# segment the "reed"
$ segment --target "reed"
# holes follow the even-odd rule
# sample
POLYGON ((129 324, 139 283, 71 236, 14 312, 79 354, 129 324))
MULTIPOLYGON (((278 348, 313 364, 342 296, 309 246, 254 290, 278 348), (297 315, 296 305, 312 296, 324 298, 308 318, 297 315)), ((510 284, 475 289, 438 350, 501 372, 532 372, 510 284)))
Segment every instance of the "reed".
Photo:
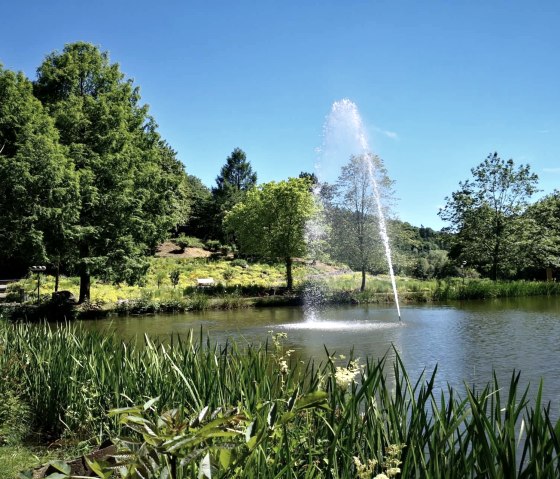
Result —
MULTIPOLYGON (((123 435, 117 416, 106 414, 110 409, 134 407, 158 396, 159 411, 179 406, 186 417, 199 417, 201 411, 233 406, 240 411, 238 426, 246 428, 238 441, 228 443, 229 450, 245 456, 232 470, 217 461, 218 477, 327 477, 331 478, 370 477, 382 472, 400 477, 466 478, 471 477, 511 478, 560 477, 560 424, 549 405, 542 403, 542 383, 533 398, 519 383, 520 374, 515 372, 506 388, 495 380, 479 390, 466 386, 461 392, 450 387, 442 391, 435 387, 437 370, 415 379, 409 377, 399 356, 392 365, 386 360, 358 362, 336 359, 327 352, 322 362, 301 363, 282 346, 282 334, 259 346, 215 345, 201 333, 172 338, 165 344, 146 338, 138 345, 67 326, 54 329, 46 325, 0 324, 0 372, 7 384, 13 384, 25 402, 33 429, 52 439, 60 436, 98 439, 123 435), (293 409, 293 404, 304 404, 317 391, 323 391, 321 407, 293 409), (254 440, 256 430, 264 431, 254 440)), ((185 465, 174 477, 197 477, 200 466, 184 457, 177 462, 185 465)), ((209 448, 220 445, 217 437, 202 440, 209 448)))
MULTIPOLYGON (((486 279, 474 279, 450 278, 443 280, 418 280, 407 278, 398 278, 397 283, 399 299, 404 302, 420 302, 483 299, 532 296, 555 296, 560 294, 560 283, 552 282, 522 281, 493 281, 486 279)), ((311 295, 314 301, 330 304, 374 304, 393 302, 393 294, 389 278, 379 277, 369 277, 364 291, 359 290, 360 276, 356 273, 343 275, 327 279, 302 282, 300 289, 303 295, 311 295)))

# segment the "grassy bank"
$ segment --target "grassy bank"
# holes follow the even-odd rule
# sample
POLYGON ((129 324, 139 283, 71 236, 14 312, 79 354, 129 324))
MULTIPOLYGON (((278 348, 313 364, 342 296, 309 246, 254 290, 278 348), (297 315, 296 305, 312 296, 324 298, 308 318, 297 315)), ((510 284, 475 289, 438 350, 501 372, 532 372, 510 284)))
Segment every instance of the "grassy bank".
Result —
MULTIPOLYGON (((369 276, 364 291, 359 290, 361 278, 359 273, 350 273, 331 265, 305 265, 299 262, 295 268, 296 289, 288 294, 284 289, 283 265, 249 264, 242 260, 198 258, 153 258, 151 266, 141 285, 131 286, 105 283, 94 279, 92 283, 91 301, 76 308, 52 308, 48 301, 54 285, 54 278, 47 276, 42 277, 42 305, 39 309, 33 305, 36 301, 36 277, 30 277, 12 285, 12 296, 19 296, 15 291, 22 288, 29 298, 28 305, 14 308, 14 319, 63 319, 100 317, 111 313, 124 315, 137 314, 173 313, 211 309, 235 309, 248 307, 294 305, 302 304, 306 300, 327 304, 380 304, 394 302, 391 280, 386 276, 369 276), (198 278, 214 278, 213 286, 203 288, 197 287, 196 282, 198 278), (171 284, 174 276, 177 284, 171 284)), ((494 281, 483 279, 472 279, 450 278, 443 280, 420 280, 398 277, 397 282, 399 300, 404 303, 481 299, 543 295, 548 296, 560 294, 560 284, 555 282, 505 281, 494 281)), ((68 290, 77 295, 79 283, 77 278, 62 278, 59 289, 68 290)))
POLYGON ((439 391, 434 388, 435 372, 423 378, 409 378, 401 361, 390 364, 365 358, 360 362, 327 356, 305 365, 282 347, 282 335, 272 336, 268 345, 240 348, 233 344, 217 346, 198 336, 175 338, 166 346, 147 339, 141 348, 71 327, 57 329, 0 323, 0 366, 2 397, 13 396, 12 406, 0 404, 1 418, 19 417, 11 426, 28 425, 15 432, 4 431, 5 440, 22 443, 30 435, 45 442, 95 443, 104 438, 124 435, 123 422, 141 433, 138 440, 153 452, 158 470, 175 463, 177 477, 197 477, 203 459, 215 465, 214 477, 328 477, 333 478, 372 477, 383 471, 399 477, 559 477, 560 423, 551 420, 549 408, 540 403, 540 390, 531 403, 526 391, 519 388, 516 374, 509 385, 491 384, 481 390, 472 389, 439 391), (149 402, 145 407, 110 416, 107 411, 141 404, 159 396, 157 403, 149 402), (179 405, 180 415, 170 423, 162 412, 179 405), (181 446, 165 435, 173 433, 181 437, 181 446), (388 379, 387 370, 392 367, 395 379, 388 379), (224 407, 210 419, 209 412, 224 407))
MULTIPOLYGON (((242 290, 247 292, 279 288, 284 285, 284 268, 282 264, 248 263, 242 260, 199 258, 152 258, 148 271, 138 285, 112 284, 92 278, 91 291, 91 301, 95 303, 115 304, 125 300, 145 300, 164 301, 180 299, 196 290, 197 278, 213 278, 216 286, 230 294, 233 290, 242 290), (172 282, 176 276, 176 285, 172 282)), ((11 286, 13 290, 22 288, 32 300, 37 297, 37 278, 34 274, 11 286)), ((71 291, 77 298, 79 291, 79 277, 61 277, 59 290, 71 291)), ((54 288, 54 277, 47 275, 41 275, 41 292, 49 297, 54 288)), ((305 269, 300 265, 295 265, 295 277, 301 279, 305 274, 305 269)))
MULTIPOLYGON (((470 279, 450 278, 442 280, 421 280, 398 277, 396 283, 400 302, 423 302, 484 299, 507 297, 538 296, 554 296, 560 294, 560 283, 552 282, 506 281, 493 281, 485 279, 470 279)), ((301 289, 312 298, 320 302, 338 304, 369 304, 393 302, 394 298, 391 282, 389 278, 385 276, 369 277, 364 291, 359 291, 360 277, 358 273, 335 276, 321 280, 309 281, 302 284, 301 289)))

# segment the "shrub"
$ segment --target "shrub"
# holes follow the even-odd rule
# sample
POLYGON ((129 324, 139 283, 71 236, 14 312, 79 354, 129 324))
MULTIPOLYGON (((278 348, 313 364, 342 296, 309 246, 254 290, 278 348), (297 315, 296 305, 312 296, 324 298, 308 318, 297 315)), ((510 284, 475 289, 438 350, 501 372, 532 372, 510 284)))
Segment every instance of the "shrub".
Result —
POLYGON ((222 246, 222 244, 217 240, 207 240, 205 244, 206 249, 212 252, 218 252, 222 246))
POLYGON ((248 263, 246 260, 242 259, 235 259, 230 262, 231 267, 232 266, 235 266, 243 268, 248 268, 248 263))
POLYGON ((180 278, 181 273, 180 270, 176 269, 169 273, 170 280, 174 288, 178 285, 180 278))
POLYGON ((221 274, 226 281, 229 280, 234 277, 234 272, 232 268, 230 268, 226 270, 221 274))
POLYGON ((181 252, 184 252, 186 248, 190 246, 190 241, 188 237, 183 235, 180 236, 172 240, 174 244, 178 246, 181 250, 181 252))

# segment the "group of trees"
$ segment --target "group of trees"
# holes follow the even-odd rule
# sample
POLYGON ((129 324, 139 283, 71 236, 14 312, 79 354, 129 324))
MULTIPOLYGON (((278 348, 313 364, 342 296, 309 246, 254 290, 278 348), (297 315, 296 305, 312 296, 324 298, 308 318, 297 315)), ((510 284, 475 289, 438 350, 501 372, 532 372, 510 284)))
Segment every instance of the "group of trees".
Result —
POLYGON ((117 281, 136 281, 147 269, 146 257, 177 223, 184 222, 187 214, 187 179, 182 165, 171 148, 158 134, 155 122, 148 114, 147 106, 140 104, 139 89, 121 73, 118 64, 111 64, 107 55, 91 44, 79 42, 66 46, 62 52, 51 53, 38 68, 36 80, 32 82, 22 74, 0 68, 0 231, 0 264, 5 268, 47 263, 59 270, 80 275, 80 301, 88 300, 91 274, 117 281))
POLYGON ((190 189, 189 200, 191 207, 191 212, 188 222, 180 228, 190 234, 201 238, 218 240, 222 242, 229 242, 228 232, 224 227, 224 216, 238 203, 243 200, 247 192, 257 185, 257 175, 254 171, 243 150, 239 148, 235 148, 227 159, 216 179, 216 186, 211 189, 202 184, 200 180, 193 176, 189 176, 188 181, 190 189))
POLYGON ((147 258, 171 231, 182 231, 201 238, 236 244, 241 254, 286 262, 288 288, 292 288, 292 258, 308 255, 334 259, 362 273, 362 290, 368 274, 388 271, 381 235, 386 225, 391 241, 396 272, 424 278, 452 275, 467 268, 494 279, 527 276, 560 267, 560 192, 555 192, 530 205, 529 199, 537 192, 538 179, 527 164, 516 167, 512 160, 503 161, 495 152, 471 170, 472 178, 460 183, 439 214, 450 226, 441 232, 400 222, 392 216, 393 185, 380 158, 369 154, 351 157, 334 184, 320 183, 314 174, 302 172, 297 178, 257 185, 257 176, 242 149, 234 148, 216 179, 216 187, 209 189, 195 176, 187 175, 170 146, 161 138, 146 105, 140 103, 139 90, 102 51, 89 43, 77 42, 47 56, 38 69, 35 81, 0 67, 0 268, 47 264, 56 271, 80 275, 80 302, 89 299, 90 277, 94 274, 106 280, 134 282, 147 270, 147 258))

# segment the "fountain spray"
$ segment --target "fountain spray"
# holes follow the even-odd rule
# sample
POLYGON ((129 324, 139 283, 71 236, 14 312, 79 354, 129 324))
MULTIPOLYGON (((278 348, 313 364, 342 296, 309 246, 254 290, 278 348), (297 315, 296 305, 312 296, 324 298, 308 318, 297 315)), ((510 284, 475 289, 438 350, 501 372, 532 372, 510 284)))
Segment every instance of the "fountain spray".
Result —
POLYGON ((395 276, 393 268, 391 251, 389 241, 381 196, 375 173, 375 168, 364 127, 356 105, 349 98, 334 102, 325 125, 325 137, 335 134, 335 130, 349 130, 353 145, 349 146, 354 150, 350 152, 355 154, 357 149, 367 168, 369 178, 372 186, 378 214, 379 231, 383 244, 393 291, 399 321, 402 321, 395 276))

